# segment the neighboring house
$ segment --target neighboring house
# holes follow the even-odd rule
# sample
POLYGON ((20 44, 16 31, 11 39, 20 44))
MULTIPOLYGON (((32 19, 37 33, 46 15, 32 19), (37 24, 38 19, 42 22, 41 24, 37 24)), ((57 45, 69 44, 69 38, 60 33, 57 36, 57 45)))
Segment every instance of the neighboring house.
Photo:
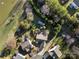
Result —
POLYGON ((42 40, 47 41, 48 37, 48 33, 47 35, 46 31, 42 31, 44 32, 37 33, 36 38, 37 39, 38 39, 42 40))
POLYGON ((14 55, 12 59, 25 59, 25 56, 19 53, 17 53, 15 57, 14 55))
POLYGON ((32 8, 31 4, 27 1, 26 2, 24 5, 24 9, 28 8, 32 8))
POLYGON ((79 47, 73 46, 72 49, 72 53, 79 56, 79 47))
POLYGON ((25 41, 21 43, 21 44, 18 49, 19 49, 19 53, 23 54, 24 55, 25 55, 31 52, 31 50, 33 47, 33 46, 30 40, 26 37, 25 36, 25 41))
POLYGON ((25 37, 25 41, 24 42, 23 41, 21 45, 22 49, 25 49, 27 47, 28 48, 32 48, 33 46, 29 38, 25 37))
POLYGON ((73 9, 78 9, 79 7, 79 0, 75 0, 70 4, 70 8, 73 9))
POLYGON ((60 46, 58 45, 55 46, 55 47, 51 49, 46 53, 45 52, 44 59, 56 59, 61 57, 62 55, 61 51, 59 50, 60 46))
POLYGON ((35 46, 38 47, 39 47, 39 48, 38 52, 42 50, 42 47, 43 49, 46 44, 47 39, 48 41, 48 35, 47 31, 44 30, 42 31, 37 32, 36 37, 36 39, 35 44, 36 42, 35 46))
POLYGON ((69 46, 75 42, 75 38, 73 38, 69 35, 66 34, 65 36, 63 33, 62 37, 63 37, 65 41, 69 46))
POLYGON ((32 7, 30 3, 29 5, 29 2, 26 2, 25 6, 24 4, 24 14, 27 18, 27 20, 33 21, 34 17, 33 19, 34 16, 32 11, 32 7))
POLYGON ((27 17, 28 20, 33 21, 34 17, 33 15, 32 8, 26 8, 25 10, 27 17))
POLYGON ((41 11, 43 15, 49 15, 50 10, 49 6, 45 4, 45 6, 44 4, 41 8, 41 11))

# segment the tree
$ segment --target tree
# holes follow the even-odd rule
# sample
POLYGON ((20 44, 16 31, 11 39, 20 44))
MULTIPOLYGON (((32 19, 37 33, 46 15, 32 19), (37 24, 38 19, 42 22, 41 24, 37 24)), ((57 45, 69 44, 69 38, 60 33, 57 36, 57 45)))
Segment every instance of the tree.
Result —
POLYGON ((66 8, 65 8, 59 4, 58 0, 45 0, 48 2, 46 2, 48 5, 52 10, 53 11, 57 12, 57 14, 58 14, 62 17, 66 15, 67 15, 67 13, 66 8))
POLYGON ((8 49, 15 49, 16 47, 16 39, 14 38, 11 39, 11 38, 7 41, 6 46, 8 49))
POLYGON ((5 57, 9 55, 10 55, 11 51, 10 49, 6 48, 4 48, 1 53, 0 57, 5 57))
POLYGON ((75 59, 73 57, 68 54, 66 54, 66 56, 62 59, 75 59))
POLYGON ((29 29, 31 26, 31 22, 30 22, 26 20, 22 21, 21 20, 20 25, 25 29, 29 29))

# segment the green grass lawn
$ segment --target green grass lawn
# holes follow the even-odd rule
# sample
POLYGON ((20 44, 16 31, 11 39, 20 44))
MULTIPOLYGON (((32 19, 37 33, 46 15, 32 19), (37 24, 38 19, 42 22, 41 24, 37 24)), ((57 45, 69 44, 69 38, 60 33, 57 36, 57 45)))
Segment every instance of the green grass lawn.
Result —
POLYGON ((11 11, 13 7, 14 7, 18 0, 0 0, 0 25, 4 23, 2 22, 6 22, 5 21, 8 16, 8 15, 11 11))
MULTIPOLYGON (((1 14, 2 11, 2 9, 0 9, 0 14, 1 16, 5 16, 5 17, 0 17, 0 23, 1 25, 0 25, 0 52, 3 48, 4 47, 6 41, 7 41, 8 38, 8 34, 11 34, 10 32, 12 32, 15 33, 16 29, 17 29, 18 25, 17 21, 18 21, 19 17, 22 15, 23 12, 22 7, 23 7, 23 3, 21 3, 21 5, 19 5, 20 7, 18 7, 18 10, 14 10, 13 8, 14 8, 15 5, 16 5, 17 0, 2 0, 5 1, 5 3, 7 3, 7 7, 5 7, 3 8, 3 13, 5 11, 5 13, 4 14, 1 14), (13 11, 16 11, 14 12, 15 13, 15 17, 12 18, 12 15, 10 13, 13 10, 13 11), (14 19, 12 21, 8 23, 8 25, 6 24, 7 22, 8 21, 12 19, 14 19), (1 19, 3 19, 1 23, 1 19), (7 8, 9 8, 8 10, 7 8), (9 5, 12 5, 12 6, 9 5), (14 2, 14 4, 13 3, 14 2), (9 16, 7 17, 7 16, 9 16), (10 3, 10 4, 9 4, 10 3), (13 5, 14 5, 14 6, 13 5), (13 7, 12 7, 13 6, 13 7), (9 10, 10 9, 10 10, 9 10), (6 10, 6 11, 5 10, 6 10), (2 23, 2 24, 1 24, 2 23)), ((21 0, 18 0, 18 1, 21 1, 21 0)), ((0 8, 2 7, 0 6, 0 8)), ((1 0, 0 0, 1 1, 1 0)))
POLYGON ((8 36, 8 35, 11 31, 13 28, 11 28, 15 25, 15 21, 13 21, 13 22, 9 24, 9 25, 5 27, 5 26, 1 28, 0 29, 0 51, 2 49, 3 45, 7 40, 6 40, 8 36))

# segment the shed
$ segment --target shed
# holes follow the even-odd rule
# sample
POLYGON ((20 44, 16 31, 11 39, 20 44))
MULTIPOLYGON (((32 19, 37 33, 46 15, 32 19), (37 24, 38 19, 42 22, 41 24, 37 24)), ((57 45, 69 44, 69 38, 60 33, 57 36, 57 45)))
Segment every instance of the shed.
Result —
POLYGON ((42 40, 47 41, 48 37, 48 33, 45 31, 40 31, 42 32, 38 33, 37 32, 36 39, 38 39, 42 40))

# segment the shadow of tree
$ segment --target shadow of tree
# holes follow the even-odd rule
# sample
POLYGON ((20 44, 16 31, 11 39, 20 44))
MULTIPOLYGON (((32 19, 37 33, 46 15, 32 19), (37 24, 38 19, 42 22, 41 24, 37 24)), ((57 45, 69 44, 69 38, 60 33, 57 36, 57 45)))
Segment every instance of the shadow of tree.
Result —
POLYGON ((10 55, 11 51, 10 49, 4 48, 1 52, 0 57, 5 57, 9 55, 10 55))
POLYGON ((72 16, 73 16, 77 10, 69 8, 71 7, 69 6, 67 7, 68 13, 72 16))

